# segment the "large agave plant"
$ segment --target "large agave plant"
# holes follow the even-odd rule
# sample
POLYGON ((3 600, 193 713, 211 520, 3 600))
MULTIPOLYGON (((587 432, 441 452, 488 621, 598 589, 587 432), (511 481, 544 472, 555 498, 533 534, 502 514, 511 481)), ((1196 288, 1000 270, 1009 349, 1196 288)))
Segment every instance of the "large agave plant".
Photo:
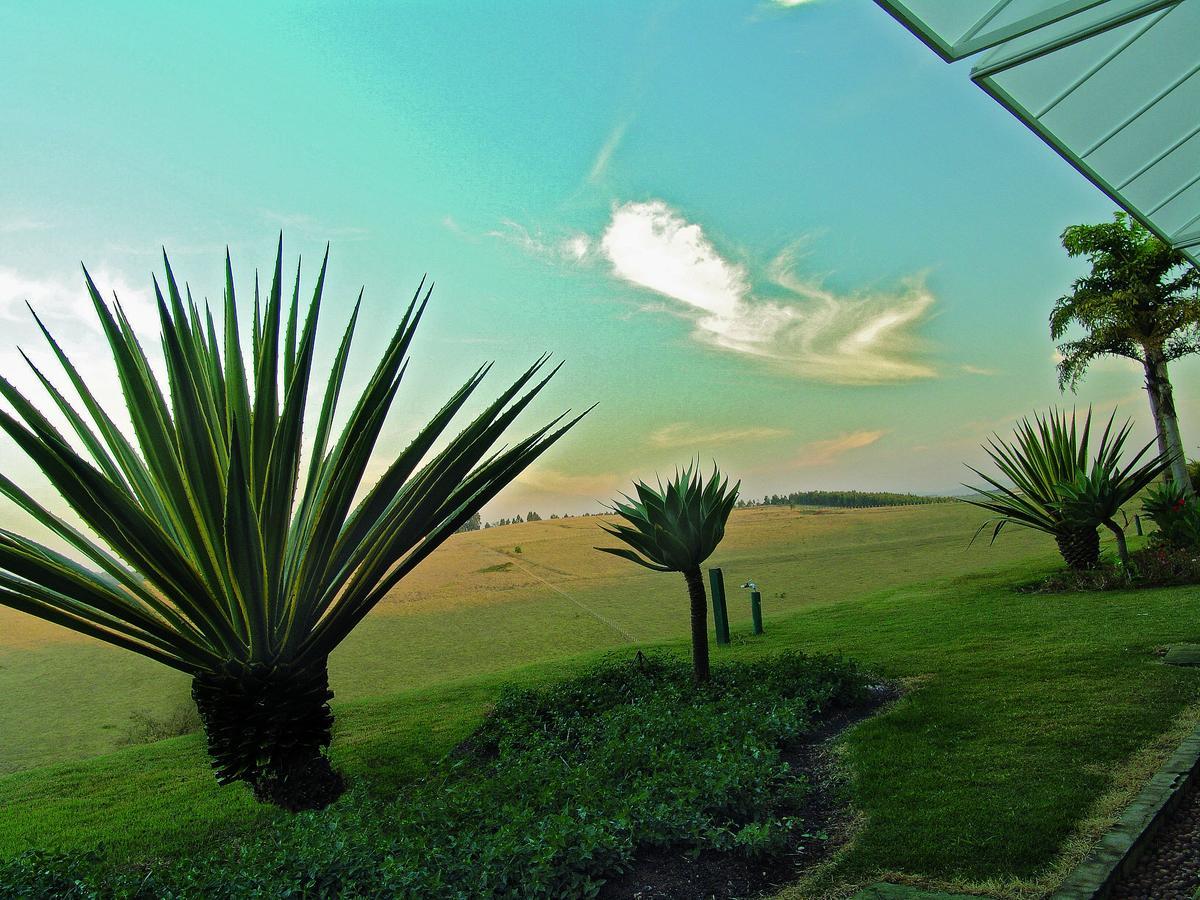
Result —
POLYGON ((698 683, 709 679, 709 662, 707 623, 707 600, 700 566, 713 553, 723 537, 726 523, 738 496, 740 482, 731 489, 715 467, 706 484, 694 465, 689 464, 687 469, 656 490, 640 481, 635 483, 636 500, 623 494, 627 503, 616 502, 609 508, 631 524, 600 525, 603 529, 633 548, 594 548, 629 560, 654 571, 683 573, 689 592, 694 676, 698 683))
POLYGON ((1127 420, 1114 435, 1112 416, 1101 438, 1100 446, 1089 470, 1079 472, 1071 481, 1060 484, 1060 498, 1056 507, 1068 523, 1082 527, 1098 523, 1113 532, 1122 566, 1128 571, 1129 556, 1123 527, 1117 524, 1116 518, 1122 507, 1169 470, 1174 456, 1170 453, 1158 454, 1142 464, 1143 459, 1156 441, 1151 441, 1134 454, 1129 463, 1122 463, 1121 457, 1133 423, 1127 420))
POLYGON ((1091 568, 1100 560, 1098 528, 1102 523, 1118 534, 1118 547, 1125 560, 1124 534, 1113 518, 1121 506, 1162 473, 1170 461, 1161 455, 1138 467, 1152 443, 1142 448, 1124 468, 1119 462, 1132 425, 1128 421, 1114 433, 1115 410, 1102 433, 1094 458, 1089 456, 1091 409, 1078 430, 1074 413, 1057 410, 1018 422, 1012 443, 995 436, 983 447, 1010 485, 968 466, 989 484, 989 488, 972 488, 977 494, 963 501, 997 514, 982 524, 975 536, 991 525, 993 542, 1006 524, 1015 524, 1052 534, 1065 561, 1073 569, 1091 568))
POLYGON ((148 657, 190 675, 218 782, 247 781, 259 799, 293 809, 322 807, 339 795, 343 783, 324 755, 332 734, 326 658, 389 590, 576 422, 558 418, 504 451, 492 449, 498 438, 550 379, 543 356, 442 449, 434 447, 490 368, 477 369, 356 503, 354 498, 406 369, 407 352, 432 290, 421 284, 339 434, 333 428, 359 309, 357 302, 333 360, 309 447, 301 447, 328 251, 301 322, 299 266, 289 304, 283 296, 282 239, 264 305, 255 286, 251 361, 244 360, 232 271, 227 253, 223 332, 219 337, 210 309, 182 296, 164 253, 166 295, 155 285, 168 384, 159 384, 119 302, 110 309, 85 271, 86 284, 115 362, 135 438, 126 437, 44 325, 42 330, 80 401, 73 404, 39 369, 32 369, 84 450, 80 454, 20 390, 0 378, 0 390, 17 415, 0 410, 0 426, 37 465, 98 541, 42 505, 6 475, 0 475, 0 490, 74 549, 85 564, 9 530, 0 530, 0 603, 148 657))

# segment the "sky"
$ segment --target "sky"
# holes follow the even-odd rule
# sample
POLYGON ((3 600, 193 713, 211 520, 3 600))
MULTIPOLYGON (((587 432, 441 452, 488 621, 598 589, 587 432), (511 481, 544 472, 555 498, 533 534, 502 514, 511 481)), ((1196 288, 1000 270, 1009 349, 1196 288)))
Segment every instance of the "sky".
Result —
MULTIPOLYGON (((327 363, 360 287, 366 291, 347 389, 359 388, 418 282, 427 272, 437 285, 372 472, 378 472, 481 362, 496 360, 475 409, 546 350, 567 364, 514 430, 528 432, 565 409, 597 409, 484 510, 484 517, 594 511, 637 478, 650 479, 696 457, 742 481, 745 497, 813 488, 953 492, 985 461, 979 442, 1033 411, 1065 403, 1134 417, 1138 438, 1152 437, 1140 373, 1119 360, 1097 364, 1075 395, 1059 393, 1047 315, 1084 266, 1067 258, 1057 238, 1068 224, 1108 220, 1112 203, 971 83, 965 65, 947 66, 868 0, 613 2, 190 4, 19 4, 0 0, 0 165, 0 372, 25 387, 33 383, 17 348, 54 371, 25 303, 29 301, 114 408, 121 402, 81 279, 81 260, 108 297, 116 293, 151 346, 157 333, 150 274, 161 269, 161 247, 196 295, 220 302, 225 247, 246 297, 257 269, 269 270, 281 230, 289 266, 300 255, 310 287, 326 242, 332 246, 318 359, 327 363)), ((1186 360, 1174 369, 1185 446, 1192 450, 1200 407, 1187 389, 1198 368, 1186 360)), ((3 443, 4 470, 36 484, 35 470, 3 443)))

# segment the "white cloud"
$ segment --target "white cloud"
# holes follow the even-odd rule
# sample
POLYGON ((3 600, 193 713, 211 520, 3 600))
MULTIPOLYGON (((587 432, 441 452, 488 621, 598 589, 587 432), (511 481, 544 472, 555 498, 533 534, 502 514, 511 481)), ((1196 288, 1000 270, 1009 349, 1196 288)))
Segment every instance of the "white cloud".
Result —
POLYGON ((590 240, 586 235, 578 234, 563 240, 560 246, 563 253, 577 261, 583 261, 589 255, 592 250, 592 245, 590 240))
MULTIPOLYGON (((0 320, 16 323, 18 327, 9 331, 7 337, 21 340, 27 335, 40 335, 26 304, 30 305, 58 337, 54 324, 71 333, 83 330, 100 336, 100 326, 81 270, 73 279, 63 276, 31 276, 9 267, 0 267, 0 320)), ((143 287, 135 287, 122 275, 103 265, 88 271, 101 294, 111 305, 115 294, 135 329, 142 335, 153 335, 158 330, 158 317, 149 274, 143 287)))
POLYGON ((696 325, 695 337, 720 348, 767 359, 804 378, 840 384, 875 384, 933 377, 936 370, 921 358, 914 329, 927 318, 935 300, 918 277, 910 278, 896 291, 840 295, 795 275, 795 249, 780 254, 769 266, 770 279, 793 296, 785 302, 754 297, 746 267, 723 258, 698 224, 690 223, 661 200, 616 205, 598 247, 616 277, 678 301, 696 325))
POLYGON ((802 446, 793 464, 798 467, 824 466, 834 462, 845 453, 872 445, 881 439, 887 433, 882 430, 861 430, 840 435, 834 438, 810 442, 802 446))
MULTIPOLYGON (((42 388, 17 349, 22 348, 47 377, 71 396, 72 391, 26 304, 35 311, 75 366, 83 373, 101 405, 120 420, 123 401, 107 345, 81 272, 73 279, 66 276, 30 276, 12 268, 0 267, 0 319, 4 333, 0 343, 0 372, 31 398, 42 398, 42 388)), ((155 338, 159 330, 158 314, 149 275, 143 288, 135 288, 120 274, 103 265, 89 271, 98 289, 112 308, 114 293, 129 318, 156 373, 162 376, 160 346, 155 338)))
MULTIPOLYGON (((79 370, 97 401, 129 438, 133 434, 112 360, 84 282, 82 272, 32 276, 10 267, 0 267, 0 372, 56 425, 69 441, 74 434, 20 353, 22 349, 39 369, 77 408, 82 409, 74 391, 26 305, 28 301, 75 367, 79 370)), ((90 270, 96 285, 111 307, 114 290, 140 338, 154 371, 162 378, 161 351, 157 340, 158 320, 149 275, 143 288, 135 290, 123 276, 102 264, 90 270)), ((9 476, 32 485, 35 491, 50 492, 43 499, 54 511, 63 512, 62 502, 47 487, 35 465, 5 436, 0 439, 0 458, 5 459, 9 476)), ((0 503, 0 517, 11 527, 18 519, 10 503, 0 503)))
POLYGON ((717 252, 699 225, 688 223, 661 200, 642 203, 630 203, 614 208, 611 220, 600 242, 601 250, 611 263, 616 276, 685 303, 704 313, 723 318, 734 316, 749 288, 747 273, 743 267, 726 262, 717 252))
POLYGON ((737 429, 707 430, 697 427, 690 423, 673 423, 657 430, 649 435, 648 443, 654 447, 663 448, 703 447, 769 439, 789 435, 789 430, 769 427, 749 427, 737 429))

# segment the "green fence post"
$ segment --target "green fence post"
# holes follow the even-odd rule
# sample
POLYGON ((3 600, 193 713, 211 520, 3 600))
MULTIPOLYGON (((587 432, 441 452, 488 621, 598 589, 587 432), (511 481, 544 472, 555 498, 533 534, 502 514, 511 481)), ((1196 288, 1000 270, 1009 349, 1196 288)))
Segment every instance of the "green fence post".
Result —
POLYGON ((753 631, 755 635, 759 635, 763 634, 763 627, 761 605, 761 593, 757 590, 753 590, 750 595, 753 626, 753 631))
POLYGON ((709 573, 716 640, 718 645, 730 645, 730 638, 727 609, 722 570, 718 568, 710 568, 709 573))

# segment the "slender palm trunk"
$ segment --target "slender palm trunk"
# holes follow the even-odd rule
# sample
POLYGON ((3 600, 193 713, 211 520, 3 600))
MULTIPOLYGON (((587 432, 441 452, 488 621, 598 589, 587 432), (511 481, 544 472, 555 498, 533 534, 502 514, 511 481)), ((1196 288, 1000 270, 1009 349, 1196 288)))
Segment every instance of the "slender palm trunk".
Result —
POLYGON ((230 664, 225 671, 199 673, 193 677, 192 694, 204 725, 210 757, 220 784, 240 780, 249 783, 257 799, 294 811, 323 808, 335 800, 344 790, 343 778, 332 767, 324 753, 331 740, 333 716, 328 703, 333 695, 329 688, 325 658, 302 666, 230 664))
POLYGON ((1146 388, 1155 425, 1160 453, 1172 455, 1172 463, 1167 473, 1169 480, 1175 482, 1187 496, 1192 496, 1194 492, 1187 472, 1186 459, 1179 431, 1177 416, 1173 399, 1173 391, 1167 371, 1167 365, 1160 352, 1147 349, 1143 362, 1146 378, 1146 388))
POLYGON ((1111 519, 1106 519, 1102 522, 1115 536, 1117 545, 1118 553, 1121 563, 1123 569, 1128 573, 1129 559, 1126 538, 1123 530, 1116 522, 1111 519))
POLYGON ((709 678, 709 652, 707 626, 707 599, 700 568, 683 571, 690 598, 693 674, 696 683, 706 682, 709 678))

